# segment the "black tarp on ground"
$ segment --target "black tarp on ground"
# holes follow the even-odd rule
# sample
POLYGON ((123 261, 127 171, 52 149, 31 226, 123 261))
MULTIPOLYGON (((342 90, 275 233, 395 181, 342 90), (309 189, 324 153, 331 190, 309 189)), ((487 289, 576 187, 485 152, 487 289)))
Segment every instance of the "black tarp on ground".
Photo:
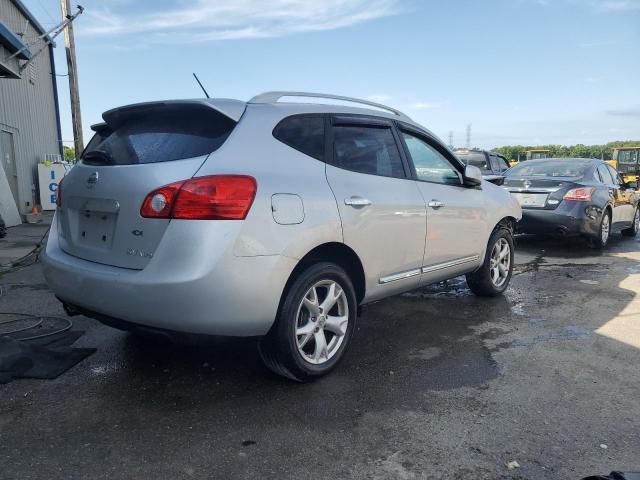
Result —
POLYGON ((71 348, 70 345, 76 341, 84 332, 78 331, 68 331, 63 334, 32 341, 20 341, 8 336, 0 336, 0 384, 7 383, 17 378, 54 379, 97 350, 92 348, 71 348))

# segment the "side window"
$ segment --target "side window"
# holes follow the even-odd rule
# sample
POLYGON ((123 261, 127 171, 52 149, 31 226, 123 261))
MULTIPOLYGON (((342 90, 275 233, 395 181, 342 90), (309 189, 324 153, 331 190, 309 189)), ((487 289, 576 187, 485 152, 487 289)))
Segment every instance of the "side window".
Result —
POLYGON ((613 185, 613 180, 609 172, 605 166, 606 165, 599 165, 597 169, 601 179, 604 184, 609 185, 613 185))
POLYGON ((500 173, 502 170, 500 162, 500 160, 497 156, 493 155, 490 155, 490 157, 491 169, 493 173, 500 173))
POLYGON ((296 115, 284 119, 275 127, 273 134, 275 138, 289 146, 318 160, 324 161, 325 155, 325 121, 323 116, 317 115, 296 115))
POLYGON ((596 168, 593 173, 594 180, 599 183, 604 183, 599 172, 597 168, 596 168))
POLYGON ((399 178, 406 178, 405 172, 397 144, 390 128, 367 127, 346 125, 333 127, 334 136, 335 166, 348 170, 360 173, 399 178))
POLYGON ((505 157, 498 156, 499 170, 501 174, 510 168, 510 166, 508 162, 505 157))
POLYGON ((612 167, 610 165, 606 165, 607 168, 609 172, 613 178, 614 182, 613 184, 616 185, 621 185, 622 183, 622 181, 620 180, 618 172, 612 167))
POLYGON ((416 170, 416 175, 419 180, 461 186, 461 181, 457 171, 442 154, 433 147, 423 140, 408 133, 402 131, 402 136, 406 145, 416 170))

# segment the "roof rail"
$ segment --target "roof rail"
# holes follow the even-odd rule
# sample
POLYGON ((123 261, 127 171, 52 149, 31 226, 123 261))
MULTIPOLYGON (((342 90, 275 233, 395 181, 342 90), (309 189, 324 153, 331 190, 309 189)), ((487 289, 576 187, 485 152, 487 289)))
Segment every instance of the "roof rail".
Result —
POLYGON ((337 100, 361 104, 378 108, 390 112, 403 119, 411 121, 410 117, 398 110, 388 106, 371 101, 344 96, 318 93, 287 91, 273 91, 260 94, 252 98, 248 103, 258 104, 271 103, 276 103, 283 97, 306 97, 328 99, 337 100))

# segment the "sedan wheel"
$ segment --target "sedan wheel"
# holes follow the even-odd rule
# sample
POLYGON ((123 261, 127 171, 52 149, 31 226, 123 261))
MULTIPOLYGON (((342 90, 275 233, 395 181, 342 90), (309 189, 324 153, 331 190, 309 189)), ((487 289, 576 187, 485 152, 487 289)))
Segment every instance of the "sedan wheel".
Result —
POLYGON ((600 225, 599 233, 590 240, 590 246, 597 249, 604 249, 608 242, 610 234, 611 227, 611 223, 609 210, 605 210, 602 217, 600 225))

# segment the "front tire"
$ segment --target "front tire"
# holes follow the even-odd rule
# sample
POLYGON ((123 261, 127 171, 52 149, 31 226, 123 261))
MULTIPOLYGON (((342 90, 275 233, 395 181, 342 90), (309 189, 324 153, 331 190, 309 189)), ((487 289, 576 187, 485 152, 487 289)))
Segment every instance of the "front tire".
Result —
POLYGON ((466 275, 466 280, 469 287, 473 293, 479 296, 492 297, 502 294, 508 286, 512 276, 514 260, 514 244, 512 234, 510 230, 503 228, 497 228, 492 234, 489 240, 483 265, 476 271, 466 275))
POLYGON ((345 353, 354 331, 357 315, 357 303, 354 287, 347 273, 338 265, 327 262, 322 262, 310 266, 298 274, 286 291, 276 321, 267 336, 263 338, 259 346, 260 354, 266 366, 279 375, 301 382, 307 382, 325 375, 335 368, 345 353))
POLYGON ((622 230, 622 234, 629 237, 636 237, 638 232, 640 229, 640 206, 635 211, 634 217, 632 222, 632 226, 630 228, 622 230))
POLYGON ((589 245, 593 248, 601 250, 605 248, 608 243, 611 230, 611 217, 610 212, 607 208, 602 216, 598 233, 596 236, 590 238, 589 245))

